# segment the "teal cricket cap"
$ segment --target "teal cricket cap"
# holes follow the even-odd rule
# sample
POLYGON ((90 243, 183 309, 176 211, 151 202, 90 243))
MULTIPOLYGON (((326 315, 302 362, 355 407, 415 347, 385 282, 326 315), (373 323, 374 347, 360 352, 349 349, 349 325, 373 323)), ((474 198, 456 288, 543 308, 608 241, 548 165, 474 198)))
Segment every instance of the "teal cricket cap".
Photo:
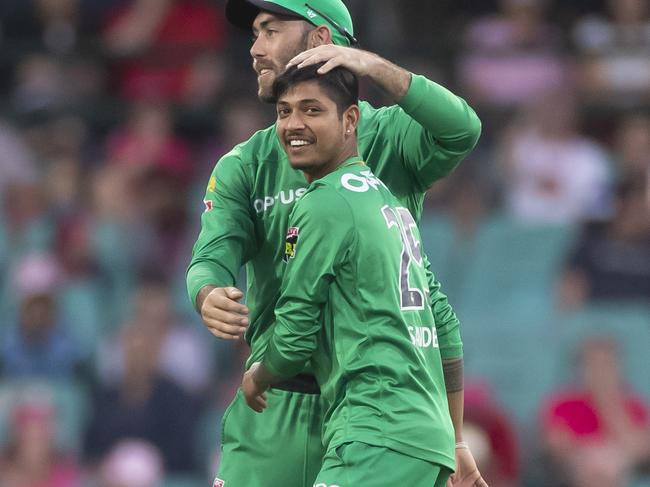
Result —
POLYGON ((349 11, 341 0, 228 0, 226 4, 226 17, 230 23, 238 27, 250 30, 254 20, 260 11, 264 11, 281 15, 300 18, 316 26, 324 25, 330 28, 332 35, 332 39, 335 44, 347 46, 357 44, 352 21, 349 11))

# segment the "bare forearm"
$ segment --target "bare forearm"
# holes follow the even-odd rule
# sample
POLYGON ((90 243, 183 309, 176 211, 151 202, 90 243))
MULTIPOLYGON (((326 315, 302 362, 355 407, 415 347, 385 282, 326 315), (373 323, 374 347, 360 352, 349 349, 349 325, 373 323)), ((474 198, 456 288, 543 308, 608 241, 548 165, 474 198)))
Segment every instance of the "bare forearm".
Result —
POLYGON ((263 362, 256 368, 253 374, 253 379, 255 383, 259 384, 261 388, 266 389, 270 386, 270 384, 276 381, 278 379, 268 369, 263 362))
POLYGON ((295 65, 300 68, 318 63, 325 63, 317 70, 321 75, 336 67, 341 66, 350 70, 359 77, 368 76, 391 97, 397 102, 407 94, 411 81, 411 73, 379 56, 371 52, 354 48, 326 44, 302 52, 289 61, 287 67, 295 65))
POLYGON ((449 485, 459 486, 488 487, 488 485, 482 477, 480 472, 477 467, 476 462, 468 446, 463 440, 464 404, 463 369, 463 358, 443 360, 443 369, 447 394, 449 410, 451 419, 454 429, 456 446, 455 450, 456 464, 456 470, 449 485))
POLYGON ((452 359, 443 361, 443 368, 445 379, 450 416, 454 427, 455 432, 456 442, 463 441, 462 431, 463 429, 464 403, 463 372, 463 358, 458 359, 452 359))
POLYGON ((464 391, 458 391, 460 392, 447 393, 450 415, 454 427, 456 442, 460 442, 463 441, 463 437, 462 433, 463 429, 464 401, 464 391))
POLYGON ((377 55, 372 53, 368 53, 369 63, 367 75, 391 97, 394 101, 398 101, 405 96, 409 88, 411 80, 411 73, 404 69, 377 55))

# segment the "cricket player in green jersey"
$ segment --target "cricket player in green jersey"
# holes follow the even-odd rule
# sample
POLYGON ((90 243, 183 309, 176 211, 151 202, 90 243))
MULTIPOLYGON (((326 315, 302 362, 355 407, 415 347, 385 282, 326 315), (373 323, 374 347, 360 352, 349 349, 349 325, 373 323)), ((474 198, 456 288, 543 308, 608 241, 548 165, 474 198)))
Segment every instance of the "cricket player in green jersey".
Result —
POLYGON ((357 78, 349 71, 340 67, 319 76, 318 64, 299 69, 291 68, 275 81, 273 89, 277 112, 276 131, 293 167, 302 170, 310 184, 290 214, 284 250, 285 270, 276 311, 276 321, 262 361, 252 365, 244 377, 242 388, 248 406, 260 413, 266 406, 266 391, 272 384, 302 372, 310 360, 326 406, 323 439, 326 449, 324 462, 314 484, 339 487, 407 485, 411 487, 444 487, 455 466, 455 435, 448 408, 444 376, 433 314, 426 297, 428 286, 417 225, 409 211, 368 168, 358 154, 356 131, 360 116, 357 78))
MULTIPOLYGON (((480 134, 480 122, 472 109, 460 98, 438 84, 407 71, 370 52, 351 48, 354 32, 349 14, 341 0, 310 0, 308 4, 297 0, 229 0, 226 5, 227 18, 234 24, 252 29, 255 39, 250 51, 258 78, 258 97, 270 102, 272 82, 290 64, 324 63, 321 73, 339 65, 373 81, 398 103, 394 106, 377 109, 362 101, 359 105, 362 117, 357 131, 360 155, 418 221, 425 193, 433 182, 447 175, 472 150, 480 134)), ((269 126, 219 159, 207 186, 201 232, 196 243, 187 273, 188 293, 208 329, 217 337, 236 340, 244 334, 252 350, 248 365, 262 358, 274 319, 283 266, 281 248, 292 206, 306 191, 307 183, 302 173, 292 168, 273 128, 269 126), (244 294, 233 286, 243 264, 247 272, 247 306, 239 302, 244 294)), ((218 476, 229 486, 311 486, 322 461, 320 434, 324 405, 312 372, 308 371, 274 386, 267 394, 272 407, 262 415, 255 415, 246 405, 239 391, 222 418, 222 452, 218 476)), ((448 388, 450 403, 462 400, 462 373, 462 346, 456 316, 430 271, 428 299, 433 311, 448 388)), ((460 448, 456 453, 459 472, 474 475, 475 465, 469 451, 460 448)), ((462 415, 453 418, 458 442, 462 440, 462 415)))

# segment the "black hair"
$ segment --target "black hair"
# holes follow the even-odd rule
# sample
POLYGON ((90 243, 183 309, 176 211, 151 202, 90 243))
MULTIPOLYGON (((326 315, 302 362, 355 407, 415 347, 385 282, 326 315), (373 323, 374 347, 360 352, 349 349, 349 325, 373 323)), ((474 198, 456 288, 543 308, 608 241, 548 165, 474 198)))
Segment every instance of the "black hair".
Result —
POLYGON ((292 87, 299 83, 313 80, 317 81, 319 85, 336 104, 339 116, 341 116, 346 109, 353 105, 358 104, 359 92, 359 85, 357 76, 346 68, 341 67, 337 67, 324 74, 320 74, 316 71, 325 63, 319 63, 301 68, 293 66, 276 78, 272 87, 272 98, 276 101, 292 87))

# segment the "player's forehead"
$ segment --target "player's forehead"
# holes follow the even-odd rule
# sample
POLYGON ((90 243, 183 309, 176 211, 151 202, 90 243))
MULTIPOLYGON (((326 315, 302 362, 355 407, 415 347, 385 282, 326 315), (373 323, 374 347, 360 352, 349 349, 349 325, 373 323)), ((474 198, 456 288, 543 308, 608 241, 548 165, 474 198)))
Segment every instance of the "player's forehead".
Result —
POLYGON ((296 17, 291 17, 273 13, 264 11, 260 11, 252 23, 252 28, 254 32, 259 31, 274 25, 282 26, 297 25, 305 21, 296 17))
POLYGON ((278 104, 295 104, 309 102, 318 102, 325 105, 334 103, 326 91, 320 85, 317 80, 308 80, 299 82, 293 85, 282 95, 278 98, 278 104))

